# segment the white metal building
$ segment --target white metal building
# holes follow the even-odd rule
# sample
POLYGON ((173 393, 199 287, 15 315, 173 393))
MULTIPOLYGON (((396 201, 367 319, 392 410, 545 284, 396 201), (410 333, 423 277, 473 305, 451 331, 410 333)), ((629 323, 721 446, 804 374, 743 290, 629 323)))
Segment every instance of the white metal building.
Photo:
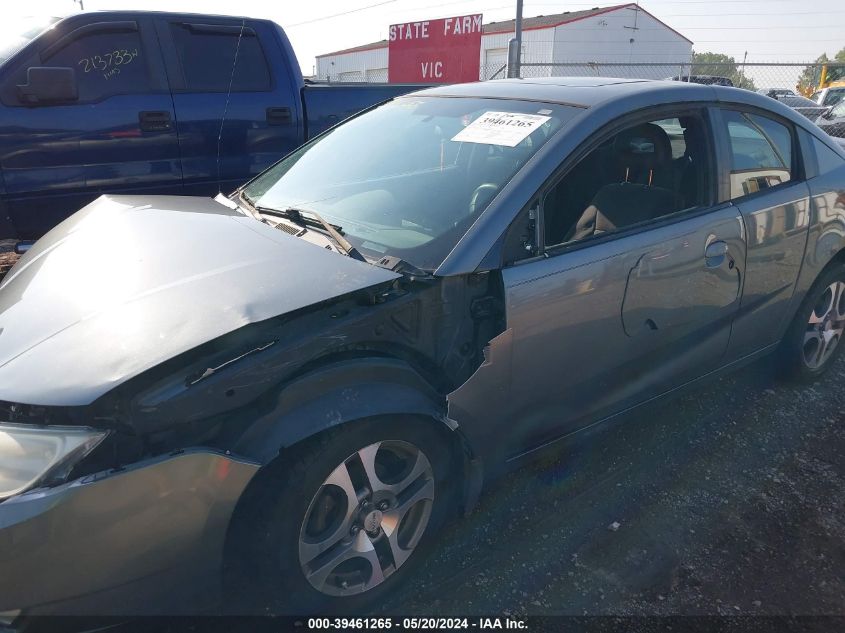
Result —
MULTIPOLYGON (((676 31, 636 4, 630 4, 532 17, 523 19, 523 63, 530 65, 523 68, 523 76, 594 75, 587 64, 591 62, 629 64, 667 63, 688 64, 691 59, 693 42, 676 31), (552 66, 566 63, 582 66, 552 66)), ((318 80, 386 82, 388 78, 388 41, 382 41, 316 56, 316 76, 318 80)), ((480 55, 480 79, 505 77, 508 41, 514 34, 515 20, 484 24, 480 55)), ((664 67, 639 68, 637 75, 646 78, 661 78, 673 74, 664 67)))

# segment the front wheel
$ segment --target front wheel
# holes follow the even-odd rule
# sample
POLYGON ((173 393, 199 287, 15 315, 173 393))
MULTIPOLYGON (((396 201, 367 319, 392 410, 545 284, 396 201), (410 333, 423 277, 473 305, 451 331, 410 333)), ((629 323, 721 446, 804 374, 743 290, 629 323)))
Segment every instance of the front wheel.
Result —
POLYGON ((325 435, 300 451, 295 462, 264 482, 263 509, 265 515, 254 552, 256 565, 263 570, 255 585, 267 608, 290 612, 338 612, 355 613, 409 576, 436 532, 456 508, 454 470, 446 436, 418 420, 398 419, 367 420, 325 435))
POLYGON ((845 331, 845 266, 837 265, 821 276, 808 293, 787 333, 783 343, 782 356, 784 368, 790 376, 803 380, 812 380, 819 376, 831 366, 842 347, 842 338, 845 331))

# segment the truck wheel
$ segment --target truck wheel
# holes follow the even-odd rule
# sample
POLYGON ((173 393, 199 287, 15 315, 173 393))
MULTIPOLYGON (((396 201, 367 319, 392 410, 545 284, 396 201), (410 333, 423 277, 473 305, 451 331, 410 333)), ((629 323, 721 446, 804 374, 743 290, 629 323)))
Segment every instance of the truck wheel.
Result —
POLYGON ((449 440, 428 425, 409 418, 377 418, 352 424, 325 434, 293 456, 295 460, 263 483, 261 528, 255 537, 254 566, 262 571, 252 589, 262 602, 261 609, 287 613, 340 612, 353 615, 409 577, 443 522, 457 513, 457 491, 461 488, 455 476, 449 440))
POLYGON ((808 293, 797 313, 784 339, 781 352, 783 368, 790 377, 805 381, 810 381, 820 376, 831 366, 843 347, 842 340, 845 329, 845 266, 836 265, 820 277, 808 293))

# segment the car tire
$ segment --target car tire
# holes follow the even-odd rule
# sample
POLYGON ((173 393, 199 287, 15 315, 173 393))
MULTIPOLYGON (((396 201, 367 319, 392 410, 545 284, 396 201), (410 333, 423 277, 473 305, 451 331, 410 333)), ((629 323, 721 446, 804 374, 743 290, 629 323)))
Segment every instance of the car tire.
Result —
POLYGON ((781 366, 785 375, 790 378, 807 382, 817 379, 832 365, 843 347, 843 329, 845 329, 845 265, 836 264, 821 275, 806 296, 786 334, 781 347, 781 366))
POLYGON ((444 523, 457 514, 459 484, 448 430, 440 431, 434 422, 412 417, 379 417, 351 423, 307 441, 297 451, 283 453, 262 479, 251 505, 253 520, 242 521, 239 533, 248 542, 246 559, 236 566, 237 602, 241 611, 296 615, 336 613, 359 614, 411 576, 444 523))

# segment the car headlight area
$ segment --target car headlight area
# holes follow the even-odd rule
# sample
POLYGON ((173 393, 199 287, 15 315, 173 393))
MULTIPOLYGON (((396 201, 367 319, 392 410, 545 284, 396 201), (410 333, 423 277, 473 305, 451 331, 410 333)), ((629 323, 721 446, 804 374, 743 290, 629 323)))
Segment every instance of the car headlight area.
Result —
POLYGON ((149 612, 150 601, 164 593, 166 600, 155 603, 161 613, 177 614, 187 604, 213 602, 218 587, 227 530, 240 497, 260 465, 211 448, 195 447, 147 458, 132 464, 75 477, 72 469, 103 440, 107 433, 92 430, 3 424, 0 430, 0 620, 18 615, 80 615, 88 613, 122 616, 149 612))
POLYGON ((74 465, 80 461, 102 442, 109 433, 88 428, 66 427, 37 427, 30 425, 0 424, 0 501, 24 492, 44 483, 63 479, 74 465))

